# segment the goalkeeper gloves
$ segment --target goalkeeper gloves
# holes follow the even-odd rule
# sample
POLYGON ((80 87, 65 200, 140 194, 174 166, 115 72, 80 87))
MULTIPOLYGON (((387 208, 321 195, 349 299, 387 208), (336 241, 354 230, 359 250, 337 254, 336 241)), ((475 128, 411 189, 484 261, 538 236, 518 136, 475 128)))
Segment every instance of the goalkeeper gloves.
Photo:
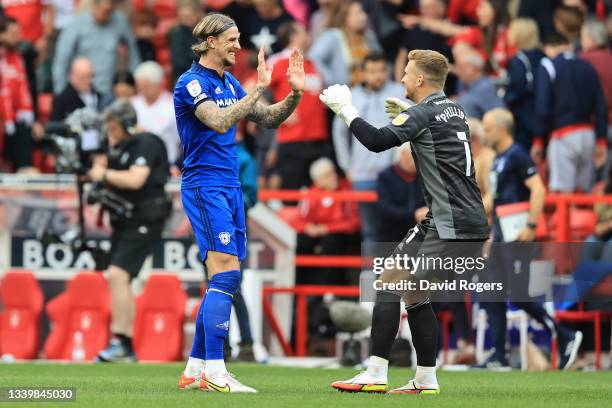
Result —
POLYGON ((390 97, 385 100, 385 111, 390 119, 392 120, 402 112, 408 109, 412 105, 407 102, 397 98, 390 97))
POLYGON ((326 88, 318 98, 326 105, 346 123, 349 128, 351 123, 355 118, 360 117, 356 109, 352 104, 352 97, 350 89, 345 85, 336 84, 326 88))

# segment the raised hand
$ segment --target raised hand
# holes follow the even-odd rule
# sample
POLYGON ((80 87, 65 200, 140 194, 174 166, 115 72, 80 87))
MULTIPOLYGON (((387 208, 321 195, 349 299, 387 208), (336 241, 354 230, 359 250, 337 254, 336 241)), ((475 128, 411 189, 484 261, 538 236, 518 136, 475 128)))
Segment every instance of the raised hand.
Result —
POLYGON ((303 56, 297 48, 294 48, 289 59, 289 63, 288 68, 286 73, 288 82, 294 92, 304 92, 305 82, 304 60, 303 56))
POLYGON ((273 69, 273 67, 266 64, 264 48, 262 46, 259 51, 258 58, 258 64, 257 69, 258 75, 257 86, 260 86, 266 88, 270 85, 273 69))
POLYGON ((393 119, 402 112, 406 110, 410 107, 409 103, 393 97, 390 97, 385 99, 385 111, 390 119, 393 119))
POLYGON ((326 88, 318 98, 331 109, 335 114, 339 114, 343 107, 352 105, 352 97, 351 92, 347 85, 342 85, 336 84, 326 88))

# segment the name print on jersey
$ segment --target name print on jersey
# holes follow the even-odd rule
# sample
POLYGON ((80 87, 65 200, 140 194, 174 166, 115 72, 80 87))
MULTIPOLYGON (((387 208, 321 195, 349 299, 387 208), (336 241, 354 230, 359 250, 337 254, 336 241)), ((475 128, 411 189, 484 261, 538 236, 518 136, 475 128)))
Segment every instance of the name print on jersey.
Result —
POLYGON ((465 113, 460 109, 456 107, 452 106, 445 109, 444 109, 443 113, 440 114, 435 116, 437 122, 438 121, 442 121, 446 122, 453 117, 457 117, 463 120, 465 120, 465 113))

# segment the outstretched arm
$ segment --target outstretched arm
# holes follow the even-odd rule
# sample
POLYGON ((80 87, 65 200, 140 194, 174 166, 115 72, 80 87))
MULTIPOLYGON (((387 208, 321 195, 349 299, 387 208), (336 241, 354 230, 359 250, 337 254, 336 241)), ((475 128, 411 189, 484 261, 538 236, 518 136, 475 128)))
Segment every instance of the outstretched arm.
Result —
POLYGON ((292 90, 285 99, 275 104, 267 106, 261 103, 256 103, 252 111, 247 115, 247 119, 251 120, 267 128, 278 128, 291 114, 296 108, 303 94, 305 83, 305 77, 303 57, 299 51, 294 48, 290 57, 287 72, 287 78, 292 90))
POLYGON ((247 115, 247 119, 255 122, 266 128, 271 128, 276 129, 287 119, 296 108, 302 96, 302 92, 291 91, 285 99, 275 104, 267 106, 260 102, 257 102, 254 106, 252 111, 247 115))
POLYGON ((207 126, 219 133, 225 133, 238 122, 246 117, 253 109, 258 100, 271 82, 272 68, 267 66, 265 59, 263 48, 261 48, 258 57, 258 78, 256 86, 252 91, 239 101, 233 105, 224 109, 219 108, 215 102, 206 100, 198 105, 195 111, 196 117, 207 126))
POLYGON ((246 117, 253 109, 258 100, 266 88, 261 86, 256 86, 250 93, 235 104, 224 109, 219 108, 214 101, 205 101, 198 105, 195 111, 196 117, 208 127, 219 133, 225 133, 235 124, 246 117))

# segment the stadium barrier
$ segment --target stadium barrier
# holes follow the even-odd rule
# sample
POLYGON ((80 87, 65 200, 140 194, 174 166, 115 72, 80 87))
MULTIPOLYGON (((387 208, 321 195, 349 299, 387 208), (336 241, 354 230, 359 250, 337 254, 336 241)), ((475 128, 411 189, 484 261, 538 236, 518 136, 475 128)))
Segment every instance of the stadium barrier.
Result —
MULTIPOLYGON (((560 243, 572 242, 572 228, 580 228, 582 233, 592 233, 594 217, 584 217, 584 213, 575 210, 586 206, 591 212, 596 203, 612 204, 612 195, 567 194, 549 193, 545 199, 545 211, 549 217, 542 217, 539 223, 546 222, 545 226, 539 226, 539 230, 545 230, 548 240, 560 243)), ((355 297, 359 297, 359 287, 310 286, 306 287, 295 286, 294 288, 264 288, 262 296, 264 312, 286 355, 294 355, 293 350, 278 328, 268 296, 274 293, 284 293, 293 294, 296 299, 296 310, 295 331, 296 347, 295 355, 304 357, 306 350, 308 320, 307 296, 322 296, 327 293, 336 294, 342 287, 350 293, 355 291, 355 297)), ((377 202, 377 192, 370 191, 314 192, 306 190, 263 190, 258 193, 260 201, 278 200, 283 201, 299 201, 307 198, 314 199, 330 197, 338 201, 377 202)), ((363 266, 363 259, 359 256, 321 255, 296 255, 295 260, 295 267, 314 267, 323 268, 334 267, 359 268, 363 266)), ((601 342, 600 336, 602 319, 612 318, 611 314, 601 311, 585 311, 580 308, 576 311, 557 311, 557 320, 566 320, 574 322, 592 322, 594 327, 596 362, 596 368, 600 370, 601 342)), ((449 344, 448 323, 446 316, 442 316, 444 361, 447 360, 449 344)), ((556 339, 552 339, 551 366, 556 367, 556 339)))

